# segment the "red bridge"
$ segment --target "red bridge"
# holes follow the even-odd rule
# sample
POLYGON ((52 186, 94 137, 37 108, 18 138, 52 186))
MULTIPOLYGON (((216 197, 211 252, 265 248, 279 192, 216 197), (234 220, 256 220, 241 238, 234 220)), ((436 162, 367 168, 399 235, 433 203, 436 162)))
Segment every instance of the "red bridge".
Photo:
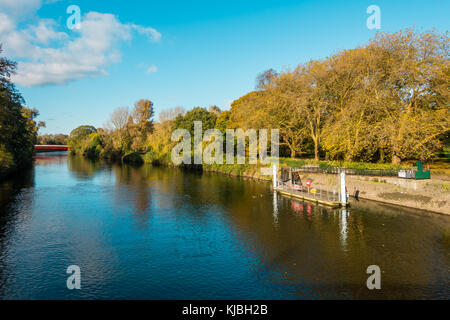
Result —
POLYGON ((49 152, 62 151, 66 151, 68 150, 68 146, 66 145, 35 145, 35 151, 38 152, 49 152))

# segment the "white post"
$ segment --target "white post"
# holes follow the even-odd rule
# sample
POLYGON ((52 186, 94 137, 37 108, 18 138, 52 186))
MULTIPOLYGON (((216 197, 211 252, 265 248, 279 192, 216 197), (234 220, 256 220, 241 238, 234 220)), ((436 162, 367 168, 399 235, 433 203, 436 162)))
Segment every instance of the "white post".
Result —
POLYGON ((273 165, 273 189, 275 190, 277 187, 277 166, 275 165, 273 165))
POLYGON ((340 203, 344 206, 348 205, 347 204, 347 200, 346 185, 346 176, 344 171, 343 170, 340 174, 340 203))

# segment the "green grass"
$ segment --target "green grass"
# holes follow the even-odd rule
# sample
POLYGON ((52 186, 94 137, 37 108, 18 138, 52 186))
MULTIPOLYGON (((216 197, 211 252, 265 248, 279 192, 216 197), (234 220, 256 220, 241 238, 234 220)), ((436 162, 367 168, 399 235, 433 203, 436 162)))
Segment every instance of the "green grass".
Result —
POLYGON ((213 164, 209 165, 205 164, 203 166, 205 170, 210 171, 215 171, 237 176, 248 175, 254 175, 262 166, 258 165, 242 164, 213 164))

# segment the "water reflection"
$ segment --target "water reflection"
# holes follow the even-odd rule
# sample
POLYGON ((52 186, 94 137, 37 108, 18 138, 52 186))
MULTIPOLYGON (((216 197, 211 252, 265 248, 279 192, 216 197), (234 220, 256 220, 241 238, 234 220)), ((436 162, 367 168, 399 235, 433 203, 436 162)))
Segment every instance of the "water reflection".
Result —
POLYGON ((448 276, 450 257, 446 234, 450 224, 449 218, 365 201, 354 202, 349 209, 331 209, 283 197, 271 190, 270 184, 208 173, 200 174, 171 169, 103 163, 77 157, 36 159, 35 170, 23 184, 17 179, 1 186, 0 204, 2 212, 0 239, 0 296, 7 298, 74 298, 227 299, 406 298, 448 298, 450 287, 448 276), (78 263, 86 275, 81 293, 65 292, 64 264, 78 263), (367 265, 378 264, 383 272, 381 293, 365 289, 367 265))
POLYGON ((348 209, 330 209, 286 198, 272 194, 272 207, 268 202, 269 185, 209 174, 202 175, 174 170, 164 170, 147 167, 113 166, 117 181, 116 199, 129 199, 134 207, 133 214, 135 221, 144 229, 151 216, 151 200, 155 198, 155 208, 165 208, 169 215, 172 211, 185 210, 179 217, 191 216, 198 225, 205 226, 218 216, 231 226, 244 249, 257 254, 255 269, 263 274, 266 280, 291 286, 300 292, 299 297, 305 297, 304 288, 298 289, 305 281, 310 282, 308 286, 315 289, 309 292, 306 297, 323 296, 378 298, 385 295, 366 292, 360 286, 366 280, 365 268, 369 265, 378 263, 387 274, 384 289, 395 297, 407 297, 414 292, 418 295, 427 288, 436 286, 438 282, 425 283, 423 277, 445 280, 440 284, 448 290, 449 281, 446 277, 449 263, 448 251, 435 250, 434 234, 443 233, 449 219, 366 202, 361 202, 348 209), (436 271, 431 260, 437 260, 441 263, 442 269, 436 271), (434 259, 423 258, 431 255, 434 259))
POLYGON ((16 175, 15 179, 11 179, 5 182, 0 184, 0 297, 4 296, 6 288, 11 281, 11 276, 16 271, 7 263, 6 259, 11 246, 11 241, 12 230, 17 230, 26 231, 26 226, 29 225, 31 217, 31 208, 33 199, 32 194, 28 191, 34 186, 34 174, 33 170, 24 170, 16 175))
POLYGON ((343 250, 346 250, 347 242, 347 227, 348 213, 347 209, 339 209, 340 221, 340 235, 341 243, 343 250))
POLYGON ((100 162, 82 157, 72 156, 66 156, 65 157, 67 161, 67 165, 69 170, 69 172, 73 174, 75 178, 80 179, 88 180, 92 178, 96 174, 100 172, 99 170, 102 168, 102 164, 100 162))

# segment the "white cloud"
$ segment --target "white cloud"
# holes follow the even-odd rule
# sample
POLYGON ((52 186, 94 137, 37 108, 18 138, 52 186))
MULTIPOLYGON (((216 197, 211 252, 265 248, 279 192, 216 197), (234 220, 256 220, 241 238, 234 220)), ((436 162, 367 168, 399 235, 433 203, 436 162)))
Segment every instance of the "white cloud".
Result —
POLYGON ((160 41, 161 37, 162 37, 161 33, 156 30, 156 29, 149 27, 143 27, 138 25, 132 24, 130 24, 130 27, 135 30, 140 34, 148 36, 152 41, 160 41))
POLYGON ((119 49, 120 42, 132 40, 134 32, 146 36, 152 41, 160 41, 162 35, 153 28, 121 23, 115 15, 95 12, 88 12, 82 17, 80 29, 57 29, 61 27, 55 20, 36 18, 34 24, 27 24, 23 27, 18 27, 21 18, 4 12, 12 12, 16 14, 21 11, 26 3, 36 11, 41 6, 41 1, 35 0, 0 0, 0 38, 7 56, 18 61, 18 71, 11 79, 20 85, 33 86, 49 84, 64 84, 77 79, 92 76, 103 76, 107 75, 105 68, 111 64, 121 61, 121 53, 119 49))
POLYGON ((0 0, 0 12, 2 12, 9 15, 9 16, 21 19, 24 19, 34 15, 42 6, 43 4, 47 4, 56 3, 62 0, 0 0))
POLYGON ((50 41, 54 40, 58 40, 68 38, 68 34, 63 32, 59 32, 55 31, 55 27, 58 27, 54 20, 50 19, 40 19, 37 25, 34 25, 29 28, 30 33, 34 37, 30 40, 34 40, 37 44, 41 44, 45 45, 49 44, 50 41))
POLYGON ((149 74, 151 73, 155 73, 159 71, 158 70, 157 66, 153 65, 149 67, 146 72, 149 74))
POLYGON ((42 0, 0 0, 0 10, 5 13, 11 16, 26 16, 35 13, 42 5, 42 0))

